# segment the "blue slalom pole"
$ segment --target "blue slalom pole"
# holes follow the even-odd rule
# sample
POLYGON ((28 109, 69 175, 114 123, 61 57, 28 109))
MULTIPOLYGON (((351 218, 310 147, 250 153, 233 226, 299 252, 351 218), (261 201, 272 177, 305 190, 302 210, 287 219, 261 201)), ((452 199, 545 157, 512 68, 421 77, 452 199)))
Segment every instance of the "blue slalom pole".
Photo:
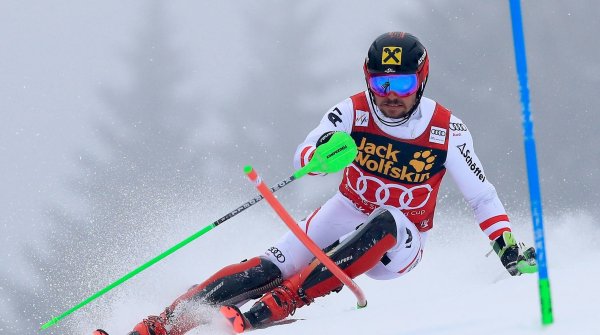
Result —
POLYGON ((513 38, 517 72, 520 89, 524 135, 524 142, 530 199, 534 234, 538 267, 538 279, 542 318, 542 325, 549 325, 553 323, 553 318, 549 278, 548 276, 543 223, 542 205, 537 162, 535 140, 533 130, 533 122, 531 117, 525 45, 522 20, 520 0, 509 0, 512 22, 513 38))

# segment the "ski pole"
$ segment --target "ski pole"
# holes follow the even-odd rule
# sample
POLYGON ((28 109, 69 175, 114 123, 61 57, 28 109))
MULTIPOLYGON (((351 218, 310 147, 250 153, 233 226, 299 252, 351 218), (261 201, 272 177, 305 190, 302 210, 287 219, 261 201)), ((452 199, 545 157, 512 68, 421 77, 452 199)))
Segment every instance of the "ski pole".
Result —
POLYGON ((254 169, 250 166, 246 166, 244 170, 250 181, 254 182, 256 187, 262 195, 284 222, 292 232, 316 257, 325 267, 353 292, 357 299, 357 308, 363 308, 367 306, 367 300, 361 288, 337 265, 324 253, 321 249, 300 227, 274 195, 274 194, 268 187, 254 169))
MULTIPOLYGON (((311 172, 333 173, 342 169, 351 163, 354 159, 357 153, 357 148, 355 143, 351 136, 346 133, 338 132, 332 136, 330 140, 317 148, 310 162, 304 167, 298 170, 290 177, 280 182, 275 186, 271 188, 271 192, 275 192, 294 181, 311 172)), ((58 316, 52 318, 40 327, 41 330, 46 329, 54 325, 67 316, 108 292, 168 256, 206 233, 214 228, 262 200, 263 196, 259 195, 243 204, 216 221, 206 226, 197 232, 122 277, 58 316)))
MULTIPOLYGON (((206 226, 200 230, 154 258, 140 266, 86 299, 57 317, 53 317, 50 321, 41 326, 42 330, 52 326, 65 317, 84 306, 118 286, 146 269, 160 261, 168 256, 206 233, 221 224, 262 200, 264 198, 259 195, 248 201, 219 219, 216 221, 206 226)), ((293 176, 283 180, 271 189, 274 192, 289 184, 297 178, 293 176)))

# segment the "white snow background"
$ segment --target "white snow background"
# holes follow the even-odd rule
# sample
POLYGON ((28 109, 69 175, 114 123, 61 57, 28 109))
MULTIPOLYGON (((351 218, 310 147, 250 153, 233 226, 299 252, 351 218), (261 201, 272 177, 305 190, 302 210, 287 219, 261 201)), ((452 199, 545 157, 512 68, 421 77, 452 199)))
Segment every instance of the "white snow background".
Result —
MULTIPOLYGON (((390 281, 376 281, 363 276, 355 279, 368 297, 368 308, 355 309, 356 299, 346 287, 339 293, 320 298, 310 305, 297 310, 286 323, 263 329, 252 330, 252 334, 372 334, 417 335, 484 334, 488 335, 553 334, 600 334, 595 318, 599 312, 600 292, 597 286, 600 269, 597 262, 600 257, 599 233, 595 219, 583 212, 576 211, 545 219, 547 255, 555 323, 544 328, 541 324, 537 274, 511 278, 501 265, 495 254, 485 257, 490 248, 485 238, 472 218, 442 212, 437 214, 435 226, 429 237, 422 262, 406 276, 390 281)), ((113 335, 125 334, 146 315, 158 313, 191 285, 200 282, 222 267, 259 254, 286 229, 266 204, 260 204, 210 232, 191 244, 69 317, 79 326, 81 334, 90 334, 94 328, 103 328, 113 335)), ((212 316, 212 323, 191 331, 189 335, 212 334, 233 334, 216 311, 199 311, 204 317, 212 316)), ((520 240, 533 245, 532 231, 528 216, 513 216, 513 229, 520 240)), ((124 273, 112 273, 105 278, 107 284, 124 273)), ((172 236, 172 244, 195 232, 190 230, 188 235, 172 236)), ((191 223, 180 223, 192 229, 191 223)), ((249 308, 250 303, 241 309, 249 308)))
MULTIPOLYGON (((144 105, 148 98, 166 91, 175 93, 166 114, 197 110, 203 122, 188 122, 191 152, 206 153, 210 167, 198 166, 203 182, 229 174, 211 159, 220 147, 206 148, 202 139, 213 136, 239 142, 235 129, 269 139, 250 153, 217 155, 229 165, 261 162, 247 158, 271 156, 267 178, 272 183, 287 173, 295 147, 331 105, 364 88, 362 64, 368 44, 383 31, 406 30, 422 38, 432 55, 431 74, 426 94, 447 106, 468 124, 475 137, 478 154, 507 209, 518 238, 532 245, 532 231, 527 209, 519 97, 507 1, 358 1, 146 1, 2 1, 0 6, 0 144, 0 306, 0 334, 88 335, 98 326, 115 335, 125 335, 142 317, 158 313, 194 283, 199 283, 224 266, 262 253, 286 228, 264 203, 256 205, 71 315, 49 330, 34 331, 41 323, 76 304, 249 199, 253 190, 238 170, 217 197, 212 192, 196 200, 207 205, 188 211, 161 207, 158 214, 136 207, 151 219, 136 227, 139 235, 106 254, 94 267, 83 266, 113 233, 95 236, 96 226, 83 226, 94 239, 71 240, 60 232, 70 219, 52 220, 56 211, 91 223, 104 224, 87 206, 106 206, 85 200, 97 198, 75 190, 97 179, 77 178, 88 170, 81 157, 111 154, 110 146, 104 146, 104 126, 113 125, 115 131, 132 130, 150 119, 135 113, 136 122, 119 125, 112 93, 132 105, 144 105), (55 277, 52 268, 36 268, 44 256, 67 257, 64 262, 78 260, 60 247, 71 242, 82 262, 68 263, 68 272, 55 277), (303 116, 283 132, 271 117, 284 115, 289 104, 291 117, 303 116), (170 79, 153 83, 145 81, 149 60, 170 79), (148 58, 159 50, 175 57, 148 58), (301 61, 291 72, 286 71, 294 57, 301 61), (180 76, 170 77, 171 69, 181 69, 180 76), (222 194, 243 193, 237 200, 222 194), (265 127, 253 128, 256 119, 265 127)), ((541 328, 536 275, 510 279, 495 256, 485 257, 490 247, 469 211, 450 212, 440 204, 422 262, 404 278, 385 282, 357 278, 369 300, 368 308, 356 311, 354 296, 347 290, 319 299, 290 318, 298 321, 256 331, 251 334, 558 334, 600 334, 594 317, 600 312, 598 282, 600 243, 599 194, 598 145, 600 66, 597 38, 600 27, 600 1, 552 1, 522 1, 533 113, 545 211, 564 214, 545 216, 550 280, 556 321, 552 326, 541 328), (595 216, 578 211, 595 211, 595 216)), ((285 191, 277 194, 319 198, 306 179, 296 184, 303 192, 285 191)), ((194 334, 227 334, 226 328, 217 321, 194 334)), ((125 189, 138 190, 133 174, 153 172, 132 170, 123 175, 125 189)), ((100 160, 94 171, 100 173, 120 160, 100 160)), ((315 206, 289 207, 298 219, 315 206)), ((160 194, 138 194, 151 201, 160 194)), ((176 192, 184 192, 189 185, 182 185, 176 192)))

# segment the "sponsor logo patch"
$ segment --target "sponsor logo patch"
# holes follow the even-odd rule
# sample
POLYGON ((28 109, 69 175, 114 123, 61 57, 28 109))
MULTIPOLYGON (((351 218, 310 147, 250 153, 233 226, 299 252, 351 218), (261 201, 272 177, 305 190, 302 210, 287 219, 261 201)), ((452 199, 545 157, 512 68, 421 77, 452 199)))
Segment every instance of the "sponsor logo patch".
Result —
MULTIPOLYGON (((348 256, 339 260, 334 263, 339 266, 340 266, 344 263, 345 263, 354 259, 355 258, 351 255, 348 256)), ((328 268, 322 265, 321 272, 326 271, 328 271, 328 268)))
POLYGON ((468 130, 466 126, 462 123, 449 123, 449 130, 454 131, 456 131, 463 132, 468 130))
POLYGON ((456 146, 459 150, 463 157, 464 157, 467 164, 471 170, 478 178, 481 182, 484 182, 486 178, 481 168, 474 162, 469 149, 466 149, 466 143, 463 143, 463 144, 456 146))
POLYGON ((434 174, 443 168, 444 158, 438 159, 438 154, 443 151, 410 145, 404 145, 399 142, 391 142, 387 139, 372 135, 370 136, 362 136, 357 138, 358 146, 358 153, 355 159, 355 164, 372 173, 394 180, 407 183, 421 183, 427 180, 434 174))
POLYGON ((401 65, 402 53, 402 47, 392 46, 387 46, 383 48, 382 57, 382 64, 385 65, 401 65))
POLYGON ((370 117, 368 112, 360 110, 357 110, 356 112, 356 116, 354 125, 358 127, 367 127, 369 124, 370 117))
POLYGON ((279 263, 284 263, 286 259, 284 254, 277 248, 276 247, 272 247, 268 249, 268 253, 269 252, 276 258, 279 263))
POLYGON ((225 283, 224 281, 223 281, 213 288, 208 291, 205 295, 205 297, 211 297, 215 293, 221 288, 222 288, 225 283))
POLYGON ((432 150, 426 150, 424 151, 418 151, 413 154, 413 159, 409 163, 417 172, 421 172, 429 170, 433 167, 435 160, 437 156, 432 154, 432 150))
POLYGON ((424 60, 427 54, 427 53, 425 50, 424 52, 419 59, 417 63, 418 66, 420 66, 424 60))
POLYGON ((434 143, 440 144, 444 144, 445 143, 446 133, 446 129, 433 126, 432 125, 430 132, 429 142, 434 143))

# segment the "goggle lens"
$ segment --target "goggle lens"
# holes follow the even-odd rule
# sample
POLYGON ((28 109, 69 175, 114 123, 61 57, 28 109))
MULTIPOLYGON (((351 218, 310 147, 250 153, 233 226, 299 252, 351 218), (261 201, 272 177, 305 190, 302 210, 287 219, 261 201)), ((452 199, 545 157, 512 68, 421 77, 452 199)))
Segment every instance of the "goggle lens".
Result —
POLYGON ((393 75, 371 76, 368 78, 369 86, 373 93, 381 97, 387 96, 392 92, 401 97, 409 96, 416 92, 418 88, 417 74, 401 74, 399 75, 393 75))

